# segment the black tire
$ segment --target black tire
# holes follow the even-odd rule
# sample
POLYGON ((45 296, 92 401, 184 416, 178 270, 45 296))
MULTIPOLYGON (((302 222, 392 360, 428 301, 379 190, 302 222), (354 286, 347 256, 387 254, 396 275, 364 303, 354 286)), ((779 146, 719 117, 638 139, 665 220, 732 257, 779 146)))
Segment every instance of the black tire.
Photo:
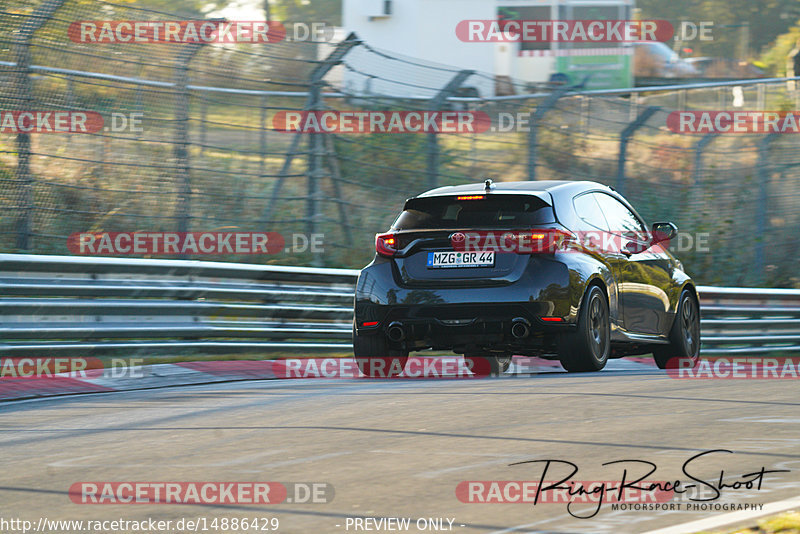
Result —
POLYGON ((364 376, 383 378, 393 378, 398 376, 404 369, 408 359, 408 352, 390 349, 386 338, 379 333, 374 335, 358 336, 354 325, 352 334, 354 355, 359 369, 364 376))
POLYGON ((690 290, 684 290, 681 294, 674 321, 669 334, 669 344, 656 346, 653 351, 654 360, 660 369, 667 369, 669 361, 674 358, 691 359, 696 363, 699 359, 700 343, 700 316, 698 302, 690 290))
POLYGON ((576 331, 558 336, 558 353, 562 367, 569 372, 585 372, 598 371, 604 368, 610 353, 610 327, 608 303, 603 290, 597 286, 591 286, 586 293, 578 317, 576 331))
POLYGON ((465 359, 470 361, 468 365, 474 374, 481 376, 498 376, 506 372, 510 367, 512 356, 508 355, 498 356, 493 354, 483 353, 471 353, 463 355, 465 359))

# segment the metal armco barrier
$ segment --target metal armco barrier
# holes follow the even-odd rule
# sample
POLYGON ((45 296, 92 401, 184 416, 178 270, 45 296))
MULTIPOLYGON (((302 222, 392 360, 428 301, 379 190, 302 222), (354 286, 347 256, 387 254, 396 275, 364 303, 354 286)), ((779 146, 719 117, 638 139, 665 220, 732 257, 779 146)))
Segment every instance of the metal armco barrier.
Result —
POLYGON ((738 288, 701 286, 697 289, 701 300, 702 354, 707 355, 765 354, 800 351, 800 290, 787 289, 738 288))
POLYGON ((354 285, 358 271, 195 261, 68 257, 64 256, 0 254, 0 354, 39 353, 57 350, 120 349, 173 349, 272 351, 280 349, 325 350, 350 350, 354 285))
MULTIPOLYGON (((40 354, 52 351, 170 349, 269 351, 296 349, 310 353, 324 350, 349 351, 352 325, 352 305, 357 270, 311 268, 197 261, 102 258, 36 255, 0 254, 0 355, 40 354)), ((704 355, 766 354, 800 350, 800 290, 700 287, 704 355)))

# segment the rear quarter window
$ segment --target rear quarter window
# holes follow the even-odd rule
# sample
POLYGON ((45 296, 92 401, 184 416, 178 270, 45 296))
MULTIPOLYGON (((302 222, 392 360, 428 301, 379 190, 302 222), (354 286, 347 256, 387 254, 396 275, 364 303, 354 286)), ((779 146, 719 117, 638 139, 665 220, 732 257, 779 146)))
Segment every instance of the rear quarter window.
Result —
POLYGON ((597 229, 607 231, 609 230, 608 224, 600 207, 593 193, 585 193, 573 198, 573 205, 577 216, 590 226, 597 229))

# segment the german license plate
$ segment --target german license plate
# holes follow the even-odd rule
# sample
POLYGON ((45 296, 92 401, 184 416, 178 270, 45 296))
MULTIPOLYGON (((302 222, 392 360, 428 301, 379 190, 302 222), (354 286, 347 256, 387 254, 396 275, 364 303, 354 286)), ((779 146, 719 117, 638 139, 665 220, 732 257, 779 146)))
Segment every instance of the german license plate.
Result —
POLYGON ((495 252, 478 252, 428 252, 427 265, 428 269, 443 268, 465 268, 488 267, 493 267, 495 263, 495 252))

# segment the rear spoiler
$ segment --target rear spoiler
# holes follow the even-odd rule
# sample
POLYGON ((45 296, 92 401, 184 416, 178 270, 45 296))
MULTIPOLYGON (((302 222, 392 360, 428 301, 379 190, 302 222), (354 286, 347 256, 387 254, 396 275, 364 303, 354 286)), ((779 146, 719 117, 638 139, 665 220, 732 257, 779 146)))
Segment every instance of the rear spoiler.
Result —
POLYGON ((478 201, 500 196, 507 197, 536 197, 547 205, 553 207, 553 201, 550 192, 540 191, 536 191, 521 193, 518 191, 501 191, 493 190, 489 193, 480 191, 457 194, 435 195, 413 197, 406 200, 403 209, 407 209, 412 206, 417 202, 421 202, 441 199, 446 200, 456 201, 460 200, 465 201, 478 201))

